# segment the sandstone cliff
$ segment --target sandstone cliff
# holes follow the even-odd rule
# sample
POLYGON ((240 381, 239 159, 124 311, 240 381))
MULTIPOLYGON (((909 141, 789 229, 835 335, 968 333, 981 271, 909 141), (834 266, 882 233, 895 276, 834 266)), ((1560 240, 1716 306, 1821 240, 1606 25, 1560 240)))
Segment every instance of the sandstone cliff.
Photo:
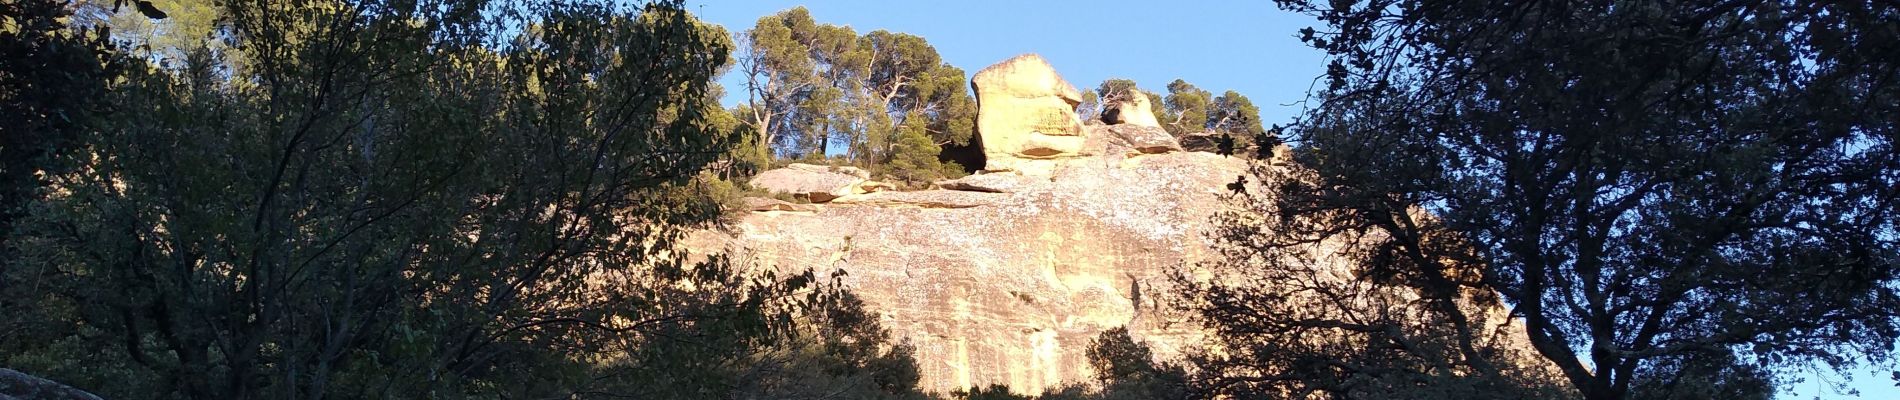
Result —
POLYGON ((1192 329, 1168 326, 1150 315, 1170 269, 1210 257, 1209 217, 1223 206, 1219 194, 1246 168, 1242 160, 1203 152, 1184 152, 1169 134, 1153 126, 1080 124, 1074 115, 1073 88, 1036 56, 1014 58, 978 73, 974 83, 981 100, 979 130, 992 171, 938 184, 939 189, 906 192, 838 193, 836 200, 797 207, 762 201, 726 232, 709 232, 696 239, 708 250, 726 250, 757 265, 796 270, 844 271, 843 281, 862 296, 899 338, 916 346, 926 389, 944 391, 998 382, 1025 391, 1090 379, 1083 350, 1103 330, 1124 325, 1168 356, 1192 339, 1192 329))
POLYGON ((1164 355, 1181 345, 1182 336, 1142 318, 1142 309, 1153 307, 1153 296, 1143 300, 1139 293, 1164 284, 1167 269, 1209 257, 1208 216, 1221 207, 1218 193, 1244 169, 1241 161, 1199 151, 1131 156, 1118 155, 1076 160, 1054 168, 1049 176, 1006 174, 977 175, 942 185, 966 189, 876 193, 848 196, 802 211, 752 211, 735 225, 736 235, 719 239, 742 260, 789 269, 843 270, 844 280, 880 314, 896 336, 917 346, 926 388, 946 390, 996 382, 1028 390, 1089 378, 1083 352, 1089 340, 1107 328, 1128 325, 1139 336, 1148 336, 1164 355))

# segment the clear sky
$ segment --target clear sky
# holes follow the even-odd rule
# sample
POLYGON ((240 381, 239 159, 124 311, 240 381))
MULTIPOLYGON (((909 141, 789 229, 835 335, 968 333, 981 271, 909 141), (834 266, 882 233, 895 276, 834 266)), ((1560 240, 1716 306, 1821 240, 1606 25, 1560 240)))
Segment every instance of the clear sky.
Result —
MULTIPOLYGON (((1297 105, 1281 106, 1301 100, 1315 77, 1322 75, 1321 53, 1304 46, 1295 37, 1297 29, 1314 25, 1312 18, 1276 10, 1269 1, 1128 1, 1114 0, 1078 2, 984 0, 964 2, 880 0, 788 1, 729 0, 725 1, 693 1, 687 6, 702 18, 738 33, 753 26, 760 17, 803 4, 818 22, 851 26, 861 34, 881 29, 921 36, 930 42, 947 61, 971 74, 989 65, 1023 53, 1040 53, 1067 81, 1086 91, 1108 78, 1129 78, 1146 90, 1164 93, 1167 82, 1180 78, 1217 95, 1226 90, 1236 90, 1260 106, 1263 120, 1269 124, 1286 121, 1299 112, 1297 105)), ((730 75, 721 82, 729 89, 728 106, 742 98, 743 80, 730 75)))
MULTIPOLYGON (((1267 124, 1284 123, 1300 112, 1299 102, 1323 71, 1323 54, 1305 46, 1295 37, 1299 28, 1318 25, 1312 18, 1277 10, 1270 1, 1128 0, 1102 0, 1082 2, 980 0, 964 2, 884 0, 833 0, 787 1, 737 0, 714 1, 696 0, 687 5, 694 13, 735 33, 751 28, 760 17, 803 4, 818 22, 851 26, 861 34, 881 29, 918 35, 929 41, 947 61, 971 74, 993 63, 1024 53, 1040 53, 1071 83, 1086 91, 1108 78, 1128 78, 1149 91, 1164 92, 1166 84, 1178 77, 1216 94, 1233 89, 1253 99, 1267 124)), ((1782 399, 1900 399, 1900 391, 1881 369, 1865 368, 1854 372, 1849 387, 1861 391, 1858 398, 1834 392, 1826 382, 1842 382, 1844 377, 1829 373, 1799 374, 1807 381, 1783 386, 1782 399)), ((734 75, 721 79, 730 94, 725 102, 729 107, 743 98, 743 80, 734 75)))

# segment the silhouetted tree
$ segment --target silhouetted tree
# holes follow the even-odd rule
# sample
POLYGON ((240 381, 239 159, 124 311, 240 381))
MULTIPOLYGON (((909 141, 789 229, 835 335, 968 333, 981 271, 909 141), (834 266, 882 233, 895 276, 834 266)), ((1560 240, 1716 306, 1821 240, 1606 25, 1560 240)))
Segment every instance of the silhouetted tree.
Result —
MULTIPOLYGON (((25 213, 25 207, 48 183, 41 174, 61 172, 56 160, 79 147, 78 135, 85 129, 84 122, 109 110, 100 101, 112 81, 122 74, 127 62, 111 47, 108 29, 100 28, 85 30, 69 27, 70 11, 64 1, 24 0, 0 5, 0 56, 0 97, 0 155, 0 260, 14 258, 8 238, 15 221, 25 213)), ((0 276, 0 286, 7 286, 6 277, 0 276)))
MULTIPOLYGON (((1298 359, 1242 352, 1215 364, 1230 393, 1263 393, 1244 379, 1259 371, 1313 370, 1396 376, 1450 369, 1458 376, 1520 381, 1494 350, 1526 347, 1585 399, 1669 396, 1648 391, 1691 386, 1723 388, 1694 394, 1736 393, 1810 361, 1840 367, 1888 360, 1900 327, 1896 289, 1900 156, 1895 150, 1900 78, 1900 9, 1859 2, 1751 1, 1574 2, 1374 1, 1318 2, 1283 0, 1280 7, 1320 17, 1327 29, 1303 31, 1303 39, 1330 55, 1325 87, 1294 129, 1296 168, 1258 168, 1254 177, 1269 200, 1252 203, 1256 217, 1230 220, 1228 236, 1248 252, 1230 261, 1248 270, 1282 271, 1315 285, 1211 283, 1199 291, 1204 316, 1233 348, 1261 344, 1297 351, 1294 332, 1323 330, 1343 334, 1340 345, 1391 353, 1366 363, 1309 368, 1298 359), (1283 299, 1303 293, 1345 294, 1337 301, 1375 306, 1369 314, 1322 313, 1299 318, 1245 318, 1240 309, 1269 315, 1283 299), (1505 306, 1523 329, 1494 330, 1506 315, 1486 315, 1505 306), (1423 322, 1422 329, 1395 332, 1388 320, 1423 322), (1373 284, 1364 290, 1304 290, 1309 286, 1339 288, 1373 284), (1405 363, 1396 371, 1374 367, 1386 359, 1405 363)), ((1291 389, 1326 387, 1310 381, 1279 386, 1291 389)))
POLYGON ((1187 375, 1182 367, 1169 363, 1158 363, 1147 345, 1135 341, 1122 326, 1104 332, 1091 342, 1086 353, 1100 387, 1099 399, 1189 399, 1187 375))
POLYGON ((1244 154, 1245 150, 1258 144, 1263 145, 1256 150, 1259 154, 1268 155, 1279 141, 1276 137, 1270 135, 1268 130, 1263 128, 1258 109, 1247 97, 1229 89, 1213 101, 1213 105, 1207 116, 1207 125, 1208 129, 1222 136, 1223 140, 1232 142, 1228 147, 1228 154, 1244 154))

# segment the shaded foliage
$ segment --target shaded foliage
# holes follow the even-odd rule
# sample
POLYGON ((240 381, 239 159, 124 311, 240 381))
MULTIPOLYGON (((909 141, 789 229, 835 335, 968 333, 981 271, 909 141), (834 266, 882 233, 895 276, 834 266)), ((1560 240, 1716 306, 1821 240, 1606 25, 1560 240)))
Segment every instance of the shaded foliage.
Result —
MULTIPOLYGON (((1342 259, 1374 258, 1391 249, 1377 245, 1379 234, 1342 233, 1319 241, 1295 243, 1285 232, 1307 232, 1337 223, 1337 219, 1301 218, 1279 214, 1270 196, 1235 196, 1235 201, 1249 211, 1220 213, 1216 218, 1221 263, 1202 265, 1213 275, 1233 278, 1206 280, 1179 273, 1174 279, 1179 290, 1179 305, 1212 330, 1207 347, 1220 350, 1190 354, 1187 361, 1196 368, 1191 385, 1207 394, 1244 398, 1403 398, 1476 399, 1569 398, 1554 383, 1555 375, 1523 362, 1529 354, 1515 335, 1516 325, 1499 313, 1487 312, 1500 304, 1471 291, 1448 294, 1455 297, 1441 304, 1424 300, 1418 291, 1395 284, 1392 278, 1338 263, 1342 259), (1432 309, 1441 305, 1472 311, 1465 323, 1471 330, 1462 332, 1432 309)), ((1251 177, 1269 182, 1305 178, 1262 163, 1251 177)), ((1274 193, 1280 193, 1272 183, 1266 185, 1274 193)), ((1243 190, 1259 186, 1236 185, 1243 190)))
POLYGON ((718 222, 718 188, 708 176, 745 144, 735 121, 716 105, 712 79, 726 66, 730 40, 668 1, 635 8, 595 1, 539 4, 399 0, 348 2, 219 2, 212 28, 222 45, 168 39, 165 56, 103 43, 104 31, 82 33, 58 26, 63 6, 48 2, 20 3, 0 47, 55 70, 6 70, 4 107, 30 119, 6 121, 7 138, 49 139, 5 172, 42 180, 7 186, 7 200, 25 203, 6 235, 8 256, 1 271, 0 363, 119 398, 475 398, 660 396, 670 398, 782 397, 812 391, 811 383, 903 398, 916 398, 916 368, 905 346, 894 346, 856 299, 811 274, 763 272, 721 256, 685 253, 684 235, 718 222))
POLYGON ((954 391, 949 398, 965 400, 1084 400, 1185 399, 1196 398, 1191 391, 1187 372, 1182 365, 1156 361, 1148 346, 1132 338, 1125 327, 1118 327, 1103 332, 1090 342, 1086 351, 1086 357, 1095 377, 1093 385, 1075 382, 1048 388, 1042 394, 1020 394, 1003 385, 992 385, 954 391))
POLYGON ((1099 396, 1093 397, 1103 399, 1190 399, 1190 395, 1186 371, 1181 366, 1157 361, 1148 346, 1133 339, 1122 326, 1102 332, 1092 341, 1086 353, 1100 388, 1099 396))
MULTIPOLYGON (((1248 281, 1205 284, 1199 293, 1203 315, 1235 349, 1258 346, 1296 351, 1318 331, 1345 332, 1338 345, 1391 352, 1368 362, 1403 362, 1398 369, 1330 367, 1386 380, 1428 373, 1504 382, 1526 381, 1535 375, 1512 369, 1502 349, 1524 349, 1574 393, 1594 399, 1757 395, 1785 371, 1814 362, 1844 368, 1864 362, 1888 362, 1900 325, 1896 285, 1900 166, 1893 115, 1900 106, 1900 10, 1867 4, 1784 1, 1540 2, 1286 1, 1280 7, 1317 16, 1327 28, 1302 30, 1302 39, 1330 55, 1325 88, 1294 128, 1296 168, 1256 168, 1254 213, 1229 219, 1235 267, 1266 271, 1293 285, 1248 281), (1245 316, 1284 310, 1280 302, 1306 295, 1341 302, 1337 312, 1290 318, 1245 316)), ((1303 369, 1300 358, 1244 351, 1209 365, 1211 382, 1238 381, 1303 369)), ((1353 397, 1310 380, 1277 387, 1353 397)), ((1255 387, 1235 382, 1236 394, 1255 387)))
MULTIPOLYGON (((39 174, 43 171, 59 171, 58 159, 69 155, 79 144, 79 134, 85 121, 109 109, 100 101, 109 84, 120 76, 128 63, 109 43, 110 32, 104 28, 82 29, 67 26, 71 13, 62 1, 44 0, 24 0, 0 5, 0 58, 7 61, 0 64, 0 115, 6 116, 0 123, 0 260, 14 258, 4 232, 10 232, 35 194, 49 183, 39 174)), ((5 278, 0 276, 0 286, 6 286, 5 278)))

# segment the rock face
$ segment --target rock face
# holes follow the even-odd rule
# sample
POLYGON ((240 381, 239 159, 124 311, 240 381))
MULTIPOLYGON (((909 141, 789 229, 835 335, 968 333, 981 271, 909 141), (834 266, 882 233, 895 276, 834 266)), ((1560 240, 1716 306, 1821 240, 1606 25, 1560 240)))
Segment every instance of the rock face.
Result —
MULTIPOLYGON (((701 249, 732 251, 736 257, 783 270, 845 271, 843 279, 883 320, 897 338, 915 345, 925 388, 944 392, 997 382, 1030 393, 1065 382, 1090 382, 1085 353, 1086 345, 1104 330, 1124 325, 1163 355, 1172 355, 1194 338, 1192 331, 1152 318, 1159 293, 1167 292, 1166 274, 1171 268, 1209 258, 1209 217, 1222 207, 1223 186, 1245 170, 1243 160, 1206 153, 1113 151, 1106 155, 1053 164, 1047 177, 994 172, 938 183, 946 189, 844 196, 811 213, 755 212, 738 219, 732 233, 708 232, 693 239, 701 249)), ((1090 136, 1112 136, 1108 129, 1089 129, 1090 136)))
POLYGON ((0 400, 101 400, 97 396, 53 381, 26 374, 10 369, 0 368, 0 400))
POLYGON ((1131 124, 1110 125, 1102 128, 1109 135, 1111 140, 1118 141, 1117 145, 1142 154, 1153 154, 1182 151, 1182 147, 1173 136, 1158 126, 1148 126, 1131 124))
POLYGON ((848 196, 835 200, 833 204, 867 205, 885 207, 950 208, 964 208, 995 205, 1000 199, 987 193, 951 190, 928 190, 908 192, 880 192, 854 196, 848 196))
MULTIPOLYGON (((1168 270, 1210 257, 1209 218, 1221 208, 1224 186, 1246 170, 1244 160, 1186 151, 1159 127, 1088 124, 1072 135, 1047 135, 1038 130, 1025 131, 1028 137, 1050 136, 1075 139, 1066 157, 1005 159, 1010 169, 938 182, 936 190, 847 193, 859 176, 799 166, 754 181, 760 183, 822 181, 808 185, 787 185, 787 192, 838 195, 823 205, 796 205, 768 199, 746 199, 747 212, 731 229, 703 232, 691 240, 700 251, 721 251, 780 270, 844 271, 842 280, 878 312, 899 340, 915 344, 926 388, 944 392, 997 382, 1028 391, 1091 379, 1083 351, 1102 330, 1126 325, 1163 355, 1172 355, 1194 338, 1194 330, 1168 326, 1153 315, 1158 297, 1140 294, 1165 292, 1168 270)), ((993 100, 980 109, 981 118, 994 117, 993 100)), ((1015 92, 1008 86, 991 86, 992 91, 1015 92)), ((1066 101, 1050 113, 1068 113, 1066 101)), ((1043 85, 1052 81, 1029 79, 1026 84, 1043 85)), ((984 145, 1008 145, 991 140, 985 136, 984 145)))
POLYGON ((1048 174, 1047 165, 1027 161, 1085 157, 1082 123, 1074 110, 1081 102, 1081 94, 1076 88, 1061 78, 1047 61, 1035 54, 1025 54, 990 66, 976 73, 971 82, 979 107, 977 126, 986 159, 985 171, 1019 171, 1036 174, 1048 174))
POLYGON ((816 203, 826 202, 846 195, 866 193, 882 189, 889 186, 868 180, 869 173, 861 169, 853 167, 833 167, 818 165, 795 163, 786 167, 764 171, 755 176, 749 183, 753 187, 760 188, 775 193, 789 194, 816 203))
MULTIPOLYGON (((1237 176, 1247 175, 1249 160, 1201 151, 1188 151, 1162 128, 1139 123, 1081 125, 1072 111, 1078 95, 1039 57, 1027 54, 979 71, 973 83, 980 98, 979 127, 990 172, 935 183, 936 189, 910 192, 865 190, 868 174, 798 165, 762 174, 753 184, 789 193, 836 197, 821 205, 796 205, 768 199, 746 199, 747 212, 726 228, 695 233, 688 246, 699 252, 725 252, 761 267, 787 271, 843 272, 838 278, 860 296, 899 340, 915 345, 925 389, 942 392, 998 383, 1030 394, 1062 384, 1093 381, 1085 355, 1086 345, 1104 330, 1123 326, 1165 359, 1199 343, 1201 328, 1184 323, 1161 303, 1170 291, 1168 273, 1189 270, 1194 279, 1224 279, 1200 269, 1178 269, 1216 258, 1212 216, 1230 207, 1224 197, 1237 176)), ((1288 150, 1281 145, 1266 165, 1285 165, 1288 150)), ((1212 138, 1202 133, 1190 148, 1207 151, 1212 138)))
POLYGON ((1203 260, 1212 255, 1207 230, 1227 185, 1246 170, 1244 160, 1186 151, 1159 126, 1082 124, 1073 112, 1080 95, 1037 55, 1024 55, 984 69, 972 80, 980 101, 978 124, 990 172, 936 183, 936 190, 864 193, 867 176, 801 164, 761 174, 752 185, 806 196, 825 205, 797 205, 765 199, 746 200, 750 210, 729 229, 702 232, 690 240, 698 251, 729 251, 735 258, 786 271, 845 272, 842 278, 900 339, 916 346, 925 388, 942 392, 998 383, 1031 392, 1061 384, 1090 381, 1084 349, 1103 330, 1125 326, 1164 356, 1171 356, 1193 339, 1196 330, 1169 326, 1155 315, 1158 296, 1140 294, 1165 292, 1170 269, 1203 260))
POLYGON ((1102 113, 1103 121, 1109 124, 1162 128, 1154 116, 1152 105, 1147 97, 1142 95, 1134 95, 1107 105, 1106 110, 1102 113))
POLYGON ((1194 151, 1214 153, 1219 151, 1219 147, 1220 135, 1210 131, 1204 131, 1191 133, 1184 135, 1178 140, 1183 149, 1187 151, 1194 151))
POLYGON ((797 204, 776 199, 753 197, 746 197, 741 199, 741 203, 748 211, 761 212, 777 211, 800 212, 817 212, 818 206, 810 204, 797 204))

